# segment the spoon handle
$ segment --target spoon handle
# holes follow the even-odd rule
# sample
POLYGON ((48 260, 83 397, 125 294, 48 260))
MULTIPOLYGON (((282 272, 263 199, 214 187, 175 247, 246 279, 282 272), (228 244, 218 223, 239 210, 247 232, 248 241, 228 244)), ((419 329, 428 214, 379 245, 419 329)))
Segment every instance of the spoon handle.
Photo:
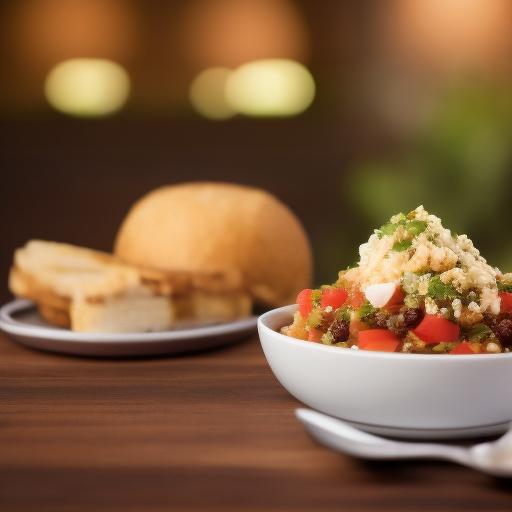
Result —
POLYGON ((400 441, 373 435, 355 428, 341 420, 310 409, 296 409, 296 416, 315 439, 320 443, 334 450, 357 457, 369 459, 440 459, 447 460, 461 464, 494 476, 505 477, 512 477, 512 455, 509 444, 512 440, 512 430, 498 441, 481 443, 467 447, 454 444, 447 444, 423 442, 400 441))

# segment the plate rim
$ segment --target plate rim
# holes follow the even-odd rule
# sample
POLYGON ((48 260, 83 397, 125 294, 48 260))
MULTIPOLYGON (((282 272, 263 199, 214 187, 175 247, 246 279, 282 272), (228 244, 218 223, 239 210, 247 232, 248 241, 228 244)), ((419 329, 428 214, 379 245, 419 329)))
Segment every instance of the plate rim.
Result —
POLYGON ((96 343, 100 344, 109 343, 139 343, 164 341, 168 342, 199 338, 207 338, 235 333, 241 331, 256 329, 258 316, 253 315, 249 317, 231 322, 214 324, 205 326, 172 330, 138 333, 78 333, 67 329, 50 326, 37 326, 19 321, 13 318, 13 314, 36 307, 36 303, 27 299, 17 298, 0 307, 0 329, 6 333, 21 336, 27 336, 54 341, 96 343))

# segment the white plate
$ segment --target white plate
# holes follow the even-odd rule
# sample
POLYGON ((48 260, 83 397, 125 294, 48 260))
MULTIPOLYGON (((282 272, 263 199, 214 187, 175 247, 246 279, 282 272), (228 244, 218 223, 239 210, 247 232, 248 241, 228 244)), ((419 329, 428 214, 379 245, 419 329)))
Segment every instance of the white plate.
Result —
POLYGON ((17 299, 0 308, 0 329, 13 339, 25 345, 38 349, 75 355, 94 356, 142 356, 188 352, 217 347, 242 339, 256 331, 257 317, 252 317, 233 322, 164 332, 109 334, 83 333, 76 333, 69 330, 51 325, 40 316, 34 303, 27 300, 17 299))

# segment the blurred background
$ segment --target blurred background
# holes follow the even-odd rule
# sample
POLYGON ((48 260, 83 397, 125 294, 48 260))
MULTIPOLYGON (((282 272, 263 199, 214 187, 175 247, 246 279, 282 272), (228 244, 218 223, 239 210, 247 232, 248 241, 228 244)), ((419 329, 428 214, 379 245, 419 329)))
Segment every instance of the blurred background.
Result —
MULTIPOLYGON (((54 240, 110 251, 120 223, 134 201, 158 186, 192 180, 230 181, 261 187, 275 194, 297 214, 311 238, 315 258, 315 284, 334 282, 338 271, 357 260, 358 246, 394 213, 407 212, 421 204, 453 230, 467 233, 491 264, 512 271, 511 179, 512 153, 512 3, 508 0, 323 0, 2 0, 0 7, 0 210, 2 226, 0 272, 6 282, 13 251, 31 238, 54 240)), ((11 298, 5 285, 0 292, 2 303, 11 298)))

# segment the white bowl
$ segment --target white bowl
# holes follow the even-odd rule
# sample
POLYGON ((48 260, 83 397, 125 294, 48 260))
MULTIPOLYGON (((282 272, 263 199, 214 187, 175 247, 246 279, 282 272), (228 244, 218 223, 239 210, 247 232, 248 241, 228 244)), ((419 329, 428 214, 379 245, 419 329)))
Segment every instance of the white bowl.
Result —
POLYGON ((452 437, 495 434, 504 431, 512 420, 512 353, 472 355, 434 355, 376 352, 334 347, 295 339, 278 333, 280 327, 290 324, 297 306, 289 306, 264 313, 257 322, 262 347, 270 367, 281 384, 297 399, 314 409, 359 425, 366 430, 378 433, 411 437, 452 437))

